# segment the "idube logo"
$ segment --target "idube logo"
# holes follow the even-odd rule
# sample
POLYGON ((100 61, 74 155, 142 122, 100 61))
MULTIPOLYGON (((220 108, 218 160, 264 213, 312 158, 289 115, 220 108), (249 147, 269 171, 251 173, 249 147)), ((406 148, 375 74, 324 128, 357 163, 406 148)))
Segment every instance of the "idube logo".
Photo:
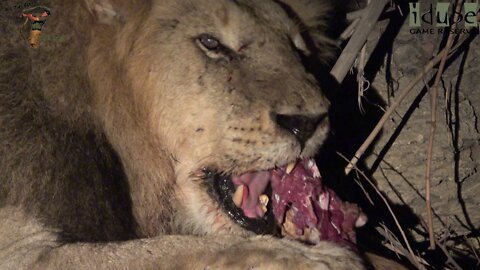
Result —
POLYGON ((479 11, 478 7, 478 3, 464 3, 463 5, 462 12, 455 14, 455 10, 449 12, 450 7, 450 3, 446 2, 439 2, 435 4, 423 5, 420 3, 409 3, 409 10, 410 8, 409 18, 410 34, 441 34, 445 31, 446 27, 457 24, 462 26, 457 28, 452 27, 450 31, 457 34, 462 32, 469 33, 472 31, 478 31, 479 22, 477 16, 479 11), (453 15, 457 15, 457 19, 455 20, 453 15))
POLYGON ((51 15, 51 12, 49 8, 44 6, 37 6, 35 7, 27 8, 22 11, 22 16, 26 18, 31 22, 31 28, 29 40, 29 43, 32 48, 38 48, 40 44, 40 39, 42 31, 42 26, 46 23, 47 17, 51 15))

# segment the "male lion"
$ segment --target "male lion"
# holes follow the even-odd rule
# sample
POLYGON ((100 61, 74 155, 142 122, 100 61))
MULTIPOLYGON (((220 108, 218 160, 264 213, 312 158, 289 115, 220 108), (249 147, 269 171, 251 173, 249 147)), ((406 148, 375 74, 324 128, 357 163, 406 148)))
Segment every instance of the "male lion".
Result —
MULTIPOLYGON (((113 0, 57 0, 40 2, 53 11, 43 29, 44 35, 62 36, 60 40, 43 42, 38 49, 32 49, 22 37, 25 30, 14 16, 1 16, 0 127, 0 269, 350 269, 364 269, 361 260, 353 252, 334 243, 321 241, 314 246, 307 246, 296 241, 256 235, 265 233, 271 224, 258 222, 265 213, 236 208, 232 204, 231 178, 249 176, 251 185, 262 182, 273 168, 283 168, 291 162, 311 158, 325 139, 328 129, 327 111, 328 106, 317 81, 307 70, 302 62, 316 45, 321 53, 328 54, 327 46, 318 48, 326 38, 319 31, 328 10, 323 4, 312 0, 153 0, 145 1, 113 0)), ((265 188, 251 187, 251 192, 263 192, 265 188)))

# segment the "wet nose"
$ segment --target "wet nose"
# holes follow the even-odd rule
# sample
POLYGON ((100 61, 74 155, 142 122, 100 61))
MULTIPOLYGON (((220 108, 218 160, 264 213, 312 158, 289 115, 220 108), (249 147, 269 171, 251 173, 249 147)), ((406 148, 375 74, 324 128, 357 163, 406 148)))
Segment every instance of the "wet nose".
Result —
POLYGON ((317 128, 317 126, 327 119, 327 112, 316 116, 294 115, 279 114, 275 114, 275 121, 277 125, 286 130, 292 133, 300 144, 303 149, 307 141, 313 134, 317 128))

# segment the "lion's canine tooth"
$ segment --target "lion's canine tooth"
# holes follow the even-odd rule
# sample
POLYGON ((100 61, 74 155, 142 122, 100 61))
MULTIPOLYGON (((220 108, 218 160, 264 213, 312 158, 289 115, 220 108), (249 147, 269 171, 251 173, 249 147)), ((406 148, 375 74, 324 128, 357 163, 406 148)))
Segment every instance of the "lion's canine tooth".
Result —
POLYGON ((296 165, 296 162, 292 162, 288 164, 286 170, 286 174, 290 174, 292 172, 296 165))
POLYGON ((232 199, 234 203, 237 207, 241 207, 242 201, 243 201, 244 185, 239 185, 241 186, 238 186, 234 194, 233 193, 232 199))
POLYGON ((267 211, 267 207, 263 205, 260 205, 260 208, 263 214, 264 215, 267 211))
POLYGON ((267 195, 263 194, 259 196, 259 200, 260 204, 266 208, 266 205, 267 207, 269 201, 269 197, 267 195))

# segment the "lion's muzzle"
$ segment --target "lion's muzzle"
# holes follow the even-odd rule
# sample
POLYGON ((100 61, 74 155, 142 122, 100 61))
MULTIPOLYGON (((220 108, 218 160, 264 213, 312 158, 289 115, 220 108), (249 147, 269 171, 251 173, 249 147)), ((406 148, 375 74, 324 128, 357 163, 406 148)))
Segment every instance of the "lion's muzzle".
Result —
POLYGON ((286 130, 292 133, 300 144, 302 149, 304 148, 306 143, 314 133, 319 125, 326 121, 327 117, 327 113, 323 113, 315 116, 295 115, 277 114, 273 114, 273 118, 277 125, 286 130))

